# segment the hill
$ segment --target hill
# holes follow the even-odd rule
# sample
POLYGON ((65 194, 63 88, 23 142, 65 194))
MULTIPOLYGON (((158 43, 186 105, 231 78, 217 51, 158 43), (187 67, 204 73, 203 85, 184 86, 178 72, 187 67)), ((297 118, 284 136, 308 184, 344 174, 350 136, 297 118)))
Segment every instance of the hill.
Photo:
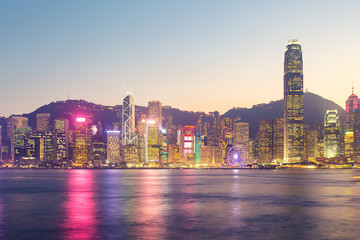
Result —
MULTIPOLYGON (((248 122, 250 125, 250 137, 253 138, 258 131, 259 125, 259 120, 264 119, 268 119, 283 118, 283 109, 284 103, 282 99, 277 101, 273 101, 267 104, 261 104, 255 105, 251 108, 246 108, 232 109, 226 112, 222 117, 228 117, 232 118, 239 117, 245 122, 248 122)), ((323 126, 324 118, 325 114, 328 109, 334 109, 338 110, 341 122, 344 122, 346 113, 344 109, 337 104, 330 100, 325 99, 320 96, 310 92, 306 92, 304 95, 304 123, 310 126, 310 128, 315 129, 319 126, 323 126)))
MULTIPOLYGON (((112 128, 113 123, 117 123, 121 122, 122 105, 112 106, 105 106, 96 104, 82 100, 68 100, 55 102, 43 106, 31 113, 22 115, 29 118, 29 122, 30 126, 35 127, 37 113, 50 113, 52 121, 55 118, 66 118, 70 120, 74 119, 78 116, 84 115, 88 116, 93 123, 101 122, 104 130, 112 128)), ((258 131, 259 120, 266 119, 283 118, 283 99, 265 104, 261 104, 255 105, 251 108, 232 108, 220 117, 223 118, 228 117, 232 118, 241 117, 242 121, 250 123, 250 137, 253 138, 258 131)), ((337 109, 339 113, 341 122, 344 122, 345 116, 345 110, 333 102, 313 93, 307 92, 304 95, 304 121, 311 129, 323 124, 325 114, 328 109, 337 109)), ((170 115, 176 125, 195 125, 202 112, 195 112, 183 111, 175 108, 167 107, 163 107, 163 116, 166 122, 170 115)), ((136 117, 138 120, 142 113, 147 115, 147 108, 143 106, 136 106, 136 117)))

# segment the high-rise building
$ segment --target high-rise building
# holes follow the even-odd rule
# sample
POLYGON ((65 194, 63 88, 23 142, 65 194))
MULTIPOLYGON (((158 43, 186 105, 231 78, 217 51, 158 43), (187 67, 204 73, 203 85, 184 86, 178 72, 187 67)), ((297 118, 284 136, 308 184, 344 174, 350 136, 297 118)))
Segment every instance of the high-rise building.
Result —
POLYGON ((88 147, 87 143, 88 137, 88 130, 87 123, 88 125, 86 118, 80 117, 79 116, 74 124, 74 144, 73 165, 78 166, 76 167, 81 167, 88 162, 87 153, 88 155, 88 147))
POLYGON ((285 53, 284 68, 284 162, 298 162, 303 159, 304 147, 303 111, 303 70, 302 51, 298 40, 290 40, 287 44, 287 49, 285 53))
POLYGON ((249 150, 249 123, 243 122, 240 120, 235 119, 234 121, 233 128, 234 136, 233 145, 236 146, 242 147, 245 152, 246 156, 246 160, 247 158, 248 160, 250 151, 249 150))
POLYGON ((186 126, 180 130, 180 145, 179 143, 180 149, 179 147, 180 153, 180 158, 182 163, 194 163, 196 162, 191 160, 195 160, 195 126, 186 126))
POLYGON ((91 138, 91 147, 92 145, 91 152, 91 157, 93 166, 99 168, 105 165, 106 159, 106 151, 105 147, 104 136, 101 134, 93 134, 91 138))
POLYGON ((326 158, 330 158, 339 157, 340 155, 340 138, 341 140, 340 123, 339 116, 337 110, 327 110, 324 121, 324 157, 326 158))
POLYGON ((233 123, 231 118, 223 118, 221 122, 221 133, 222 141, 224 142, 225 146, 232 145, 233 133, 233 123))
POLYGON ((56 139, 55 141, 55 145, 56 159, 58 162, 62 162, 69 157, 69 123, 68 119, 55 119, 54 122, 54 134, 56 139))
POLYGON ((115 165, 119 164, 120 160, 120 139, 121 135, 120 131, 107 131, 107 160, 109 164, 113 164, 115 165))
POLYGON ((161 129, 162 127, 162 103, 159 101, 149 101, 148 104, 148 110, 149 114, 148 115, 148 119, 155 121, 159 128, 161 129))
POLYGON ((306 129, 304 131, 304 160, 309 162, 311 161, 315 161, 316 159, 317 153, 318 135, 318 130, 306 129))
POLYGON ((344 153, 345 157, 349 158, 353 155, 354 139, 354 112, 358 110, 360 104, 360 100, 357 95, 354 94, 354 89, 353 87, 352 92, 352 93, 349 97, 346 102, 346 113, 344 139, 344 153))
POLYGON ((39 131, 43 132, 47 132, 51 130, 50 117, 50 113, 38 113, 40 114, 36 114, 36 130, 39 131))
POLYGON ((272 119, 270 120, 260 120, 259 125, 259 162, 264 163, 269 163, 275 160, 278 161, 282 161, 283 155, 283 119, 272 119))
POLYGON ((124 146, 129 145, 136 145, 137 143, 137 137, 135 131, 135 107, 133 98, 131 94, 129 94, 124 98, 123 102, 122 121, 122 143, 124 146))
POLYGON ((14 138, 15 130, 19 128, 28 128, 28 119, 27 117, 15 116, 13 115, 9 117, 6 122, 7 128, 7 137, 10 147, 10 158, 13 163, 14 161, 15 155, 15 151, 14 138))
POLYGON ((146 127, 147 142, 145 139, 145 145, 147 145, 147 151, 148 161, 151 162, 159 162, 160 158, 160 133, 158 125, 154 120, 147 120, 146 127))

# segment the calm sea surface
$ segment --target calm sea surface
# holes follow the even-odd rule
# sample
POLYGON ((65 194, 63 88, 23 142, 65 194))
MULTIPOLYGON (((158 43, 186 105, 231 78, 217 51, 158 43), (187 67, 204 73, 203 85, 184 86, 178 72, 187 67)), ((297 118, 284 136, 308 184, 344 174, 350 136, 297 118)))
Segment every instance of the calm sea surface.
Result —
POLYGON ((360 182, 355 177, 360 175, 360 170, 135 170, 0 170, 0 239, 360 239, 360 182))

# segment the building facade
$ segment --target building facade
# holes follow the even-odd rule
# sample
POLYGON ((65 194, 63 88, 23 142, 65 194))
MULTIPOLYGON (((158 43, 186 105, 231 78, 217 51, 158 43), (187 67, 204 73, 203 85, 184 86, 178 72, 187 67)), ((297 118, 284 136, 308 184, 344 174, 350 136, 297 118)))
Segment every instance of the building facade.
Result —
POLYGON ((339 116, 337 110, 327 110, 324 121, 324 157, 326 158, 330 158, 339 157, 340 155, 340 147, 341 133, 339 116))
POLYGON ((304 148, 304 138, 303 115, 303 64, 301 47, 298 40, 290 40, 287 45, 285 54, 284 67, 284 162, 298 162, 303 160, 304 148))

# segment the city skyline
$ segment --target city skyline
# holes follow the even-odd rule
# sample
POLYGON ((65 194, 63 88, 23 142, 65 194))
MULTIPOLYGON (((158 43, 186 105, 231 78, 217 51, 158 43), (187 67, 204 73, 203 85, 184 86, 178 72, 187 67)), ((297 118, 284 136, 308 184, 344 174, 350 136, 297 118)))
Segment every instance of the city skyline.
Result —
POLYGON ((282 98, 282 69, 284 46, 289 39, 297 38, 303 47, 305 89, 309 90, 335 102, 343 107, 354 82, 356 94, 358 87, 357 56, 360 52, 360 47, 354 44, 360 37, 354 30, 360 17, 357 13, 360 7, 358 2, 349 0, 345 6, 339 1, 326 1, 308 2, 301 5, 283 1, 270 2, 260 1, 249 3, 229 1, 225 4, 216 1, 178 2, 112 2, 107 5, 101 5, 94 2, 68 2, 54 3, 34 1, 20 3, 11 1, 2 3, 0 25, 3 30, 1 68, 1 81, 3 92, 0 97, 1 107, 1 116, 31 112, 37 107, 49 102, 67 99, 83 99, 105 105, 121 104, 123 96, 130 87, 137 105, 145 106, 148 101, 154 99, 179 109, 208 112, 217 110, 221 113, 234 107, 245 107, 282 98))

